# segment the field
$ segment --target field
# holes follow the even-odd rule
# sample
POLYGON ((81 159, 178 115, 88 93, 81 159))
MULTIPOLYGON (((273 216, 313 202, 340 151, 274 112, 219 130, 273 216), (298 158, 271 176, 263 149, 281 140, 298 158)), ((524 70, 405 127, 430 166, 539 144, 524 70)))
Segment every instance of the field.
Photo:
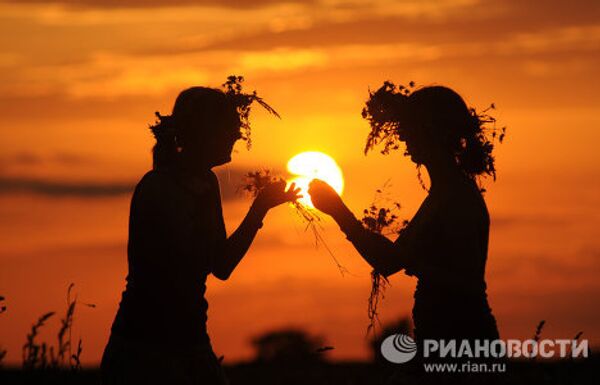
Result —
MULTIPOLYGON (((243 363, 224 367, 231 385, 306 385, 310 384, 321 385, 369 385, 431 383, 458 383, 447 376, 440 378, 427 375, 419 380, 413 375, 401 371, 402 367, 389 364, 378 364, 363 362, 341 362, 333 363, 322 362, 303 365, 243 363)), ((600 358, 597 354, 586 359, 574 361, 565 361, 544 363, 528 362, 509 362, 505 375, 489 377, 479 374, 474 374, 465 381, 470 384, 484 383, 515 384, 545 384, 549 385, 588 384, 599 384, 600 358)), ((100 384, 100 374, 98 369, 84 369, 77 372, 44 370, 28 371, 7 368, 0 371, 0 383, 5 385, 37 383, 42 384, 100 384)))

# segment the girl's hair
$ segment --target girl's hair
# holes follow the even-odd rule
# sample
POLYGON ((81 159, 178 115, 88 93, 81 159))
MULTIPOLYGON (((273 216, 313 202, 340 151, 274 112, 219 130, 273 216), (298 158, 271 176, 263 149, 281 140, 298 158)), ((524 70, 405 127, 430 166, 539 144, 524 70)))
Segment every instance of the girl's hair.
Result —
POLYGON ((156 111, 157 120, 150 128, 156 140, 153 150, 153 164, 154 168, 164 165, 170 165, 175 161, 183 143, 197 142, 203 137, 214 134, 214 129, 224 129, 241 130, 241 138, 247 142, 248 149, 251 145, 249 116, 251 104, 256 101, 269 112, 279 117, 276 111, 260 98, 255 91, 249 94, 242 93, 243 76, 229 76, 222 89, 203 87, 192 87, 182 91, 177 97, 171 115, 162 115, 156 111))
POLYGON ((491 175, 495 180, 496 172, 493 154, 494 142, 497 137, 502 143, 506 128, 496 129, 494 118, 488 114, 489 110, 495 108, 493 104, 487 109, 479 113, 473 108, 469 108, 459 94, 449 88, 441 86, 424 87, 415 90, 414 83, 410 82, 409 87, 398 86, 386 81, 381 88, 370 95, 362 114, 369 121, 371 128, 365 149, 366 153, 382 142, 384 146, 381 152, 385 154, 400 147, 400 141, 407 138, 427 144, 433 140, 439 141, 454 154, 457 164, 466 175, 472 179, 480 176, 491 175))
POLYGON ((210 134, 209 130, 215 127, 218 119, 222 119, 227 115, 237 114, 234 106, 228 103, 225 93, 218 89, 203 87, 192 87, 181 92, 176 99, 171 115, 164 116, 157 112, 155 113, 158 119, 150 128, 156 140, 153 150, 153 163, 155 168, 160 166, 173 164, 181 147, 182 143, 187 143, 194 138, 205 135, 210 134))

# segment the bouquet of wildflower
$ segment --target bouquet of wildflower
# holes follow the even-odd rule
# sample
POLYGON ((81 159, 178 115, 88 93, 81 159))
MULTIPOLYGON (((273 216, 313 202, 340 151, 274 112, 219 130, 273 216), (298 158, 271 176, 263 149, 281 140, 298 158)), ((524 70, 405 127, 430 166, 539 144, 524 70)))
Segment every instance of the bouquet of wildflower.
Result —
MULTIPOLYGON (((299 200, 291 203, 294 210, 302 222, 306 225, 305 230, 310 230, 314 236, 316 246, 323 246, 333 260, 342 275, 349 271, 343 266, 342 266, 325 241, 321 233, 323 229, 321 222, 321 218, 316 210, 303 204, 299 200)), ((249 172, 245 175, 244 180, 239 189, 255 198, 263 188, 272 183, 284 180, 282 177, 274 175, 270 170, 265 169, 249 172)))
MULTIPOLYGON (((386 202, 390 200, 385 195, 385 190, 389 185, 389 181, 385 183, 383 188, 377 190, 372 204, 367 208, 363 210, 363 216, 361 220, 363 227, 372 232, 386 236, 400 233, 408 224, 407 220, 400 220, 398 213, 401 208, 400 202, 386 202), (391 208, 382 206, 382 203, 391 203, 391 208)), ((368 315, 370 323, 367 330, 369 332, 374 329, 375 325, 379 323, 378 313, 377 309, 379 304, 384 298, 384 293, 389 283, 388 279, 374 269, 371 273, 371 290, 368 302, 368 315)))

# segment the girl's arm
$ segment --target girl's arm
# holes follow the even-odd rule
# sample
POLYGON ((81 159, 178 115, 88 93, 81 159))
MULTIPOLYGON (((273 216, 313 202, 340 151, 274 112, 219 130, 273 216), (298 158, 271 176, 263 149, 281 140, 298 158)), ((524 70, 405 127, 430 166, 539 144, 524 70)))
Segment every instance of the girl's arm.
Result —
POLYGON ((263 189, 259 194, 253 203, 244 219, 236 230, 230 236, 225 242, 223 252, 214 259, 212 271, 213 275, 222 280, 227 280, 235 268, 247 252, 255 237, 258 231, 262 226, 262 222, 268 211, 272 208, 286 202, 290 202, 300 198, 299 191, 293 183, 286 192, 284 180, 272 184, 263 189))
POLYGON ((362 257, 379 273, 385 276, 388 276, 405 268, 408 261, 408 257, 407 253, 403 251, 403 247, 397 247, 404 243, 402 235, 395 243, 384 236, 370 231, 364 228, 362 224, 345 204, 336 192, 325 182, 318 180, 314 180, 310 185, 309 193, 314 206, 327 214, 331 215, 362 257))
POLYGON ((379 273, 387 277, 405 268, 406 262, 404 257, 395 243, 383 235, 370 231, 363 227, 362 223, 356 219, 352 212, 344 205, 342 210, 337 213, 333 217, 354 247, 365 260, 379 273))

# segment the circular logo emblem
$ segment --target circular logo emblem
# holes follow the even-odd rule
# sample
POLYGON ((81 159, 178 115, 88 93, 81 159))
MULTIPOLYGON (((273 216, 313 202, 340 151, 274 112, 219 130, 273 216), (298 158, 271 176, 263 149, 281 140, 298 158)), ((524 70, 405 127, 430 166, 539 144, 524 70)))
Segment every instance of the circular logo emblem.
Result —
POLYGON ((384 358, 393 363, 397 363, 398 364, 407 362, 414 358, 417 352, 417 345, 411 337, 403 334, 394 334, 387 337, 382 343, 381 348, 381 352, 384 358))

